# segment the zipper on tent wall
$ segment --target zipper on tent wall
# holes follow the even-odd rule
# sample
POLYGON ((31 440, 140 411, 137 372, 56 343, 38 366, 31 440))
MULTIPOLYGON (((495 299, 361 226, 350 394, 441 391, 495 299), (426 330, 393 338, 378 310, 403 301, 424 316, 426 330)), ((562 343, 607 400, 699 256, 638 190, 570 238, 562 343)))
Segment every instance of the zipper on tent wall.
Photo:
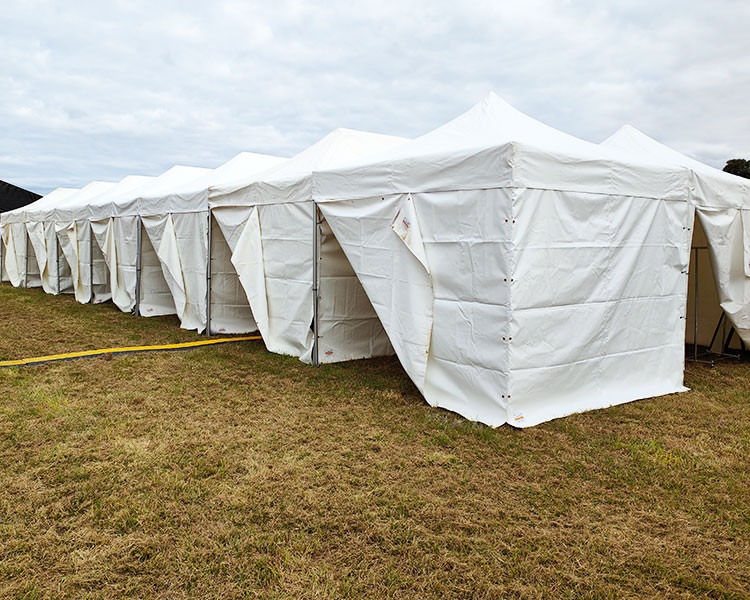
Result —
POLYGON ((136 266, 135 299, 134 305, 132 313, 136 316, 140 316, 141 277, 141 268, 142 226, 142 220, 140 214, 137 218, 136 247, 137 245, 136 266))
POLYGON ((211 334, 211 298, 212 276, 212 213, 209 208, 207 216, 207 249, 206 272, 206 325, 205 334, 210 337, 211 334))
POLYGON ((311 361, 314 366, 319 366, 319 283, 320 279, 319 266, 321 250, 320 245, 320 224, 322 220, 320 211, 316 203, 313 203, 313 291, 313 320, 312 324, 313 336, 313 344, 312 348, 311 361))

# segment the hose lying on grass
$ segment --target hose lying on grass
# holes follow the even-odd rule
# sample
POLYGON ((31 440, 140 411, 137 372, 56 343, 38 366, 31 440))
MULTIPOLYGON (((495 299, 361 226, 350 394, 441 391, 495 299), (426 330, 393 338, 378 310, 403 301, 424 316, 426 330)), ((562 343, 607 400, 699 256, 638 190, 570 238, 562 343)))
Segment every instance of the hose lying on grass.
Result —
POLYGON ((70 360, 81 358, 89 358, 107 355, 125 354, 145 352, 181 350, 190 349, 203 346, 261 339, 261 336, 246 336, 239 337, 208 339, 192 342, 159 345, 110 348, 92 350, 22 359, 4 361, 0 361, 0 368, 27 366, 37 365, 50 362, 70 360))

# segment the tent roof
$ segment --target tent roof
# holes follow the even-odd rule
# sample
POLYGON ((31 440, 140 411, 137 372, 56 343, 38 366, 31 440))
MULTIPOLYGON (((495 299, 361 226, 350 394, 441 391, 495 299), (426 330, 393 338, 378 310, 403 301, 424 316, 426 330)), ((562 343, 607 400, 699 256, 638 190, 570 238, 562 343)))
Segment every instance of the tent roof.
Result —
POLYGON ((160 175, 149 179, 140 185, 119 191, 115 194, 102 195, 92 198, 88 205, 88 210, 86 216, 94 220, 99 220, 115 216, 122 216, 137 215, 139 206, 138 199, 145 196, 158 196, 166 194, 172 188, 196 179, 210 170, 204 168, 175 165, 160 175))
POLYGON ((124 178, 119 182, 113 185, 107 189, 99 190, 94 194, 75 194, 66 199, 52 208, 49 218, 61 221, 69 221, 88 218, 89 205, 95 202, 103 202, 108 199, 115 198, 121 196, 153 179, 153 177, 131 175, 124 178))
POLYGON ((405 138, 341 128, 334 130, 306 149, 279 165, 253 177, 211 187, 209 194, 212 206, 221 205, 253 204, 270 202, 311 200, 309 180, 314 170, 343 166, 354 163, 373 153, 397 146, 405 142, 405 138))
POLYGON ((249 178, 279 166, 289 159, 285 158, 248 152, 242 152, 216 169, 211 169, 195 178, 189 181, 177 183, 167 191, 145 192, 139 196, 139 213, 143 215, 150 214, 160 214, 164 212, 190 212, 208 210, 208 191, 211 186, 223 184, 243 178, 249 178))
POLYGON ((660 197, 685 197, 687 174, 680 168, 660 167, 634 160, 632 156, 585 141, 555 129, 520 112, 494 93, 490 93, 479 103, 458 117, 430 132, 369 160, 366 164, 340 169, 318 170, 315 175, 315 200, 329 200, 371 197, 388 193, 504 187, 531 187, 543 189, 660 197))
POLYGON ((46 209, 62 201, 81 190, 74 188, 63 188, 61 187, 54 190, 32 203, 9 212, 2 214, 2 223, 21 222, 25 222, 27 218, 28 213, 46 209))
POLYGON ((601 143, 603 147, 614 149, 652 163, 681 166, 689 169, 695 173, 697 179, 693 197, 697 203, 703 205, 739 206, 750 207, 750 180, 719 170, 687 156, 661 143, 629 124, 622 127, 601 143))

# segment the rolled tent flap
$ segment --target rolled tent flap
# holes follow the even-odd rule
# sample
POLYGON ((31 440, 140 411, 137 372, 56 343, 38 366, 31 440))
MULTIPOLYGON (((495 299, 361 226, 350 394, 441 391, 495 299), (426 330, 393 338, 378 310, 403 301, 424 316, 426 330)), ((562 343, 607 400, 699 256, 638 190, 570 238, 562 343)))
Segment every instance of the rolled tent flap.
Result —
POLYGON ((323 203, 319 207, 360 280, 404 368, 431 405, 440 406, 441 400, 424 391, 433 320, 434 293, 421 238, 420 229, 412 203, 405 194, 361 200, 356 203, 346 201, 323 203), (396 230, 406 226, 396 224, 395 216, 408 215, 412 232, 407 243, 396 230))

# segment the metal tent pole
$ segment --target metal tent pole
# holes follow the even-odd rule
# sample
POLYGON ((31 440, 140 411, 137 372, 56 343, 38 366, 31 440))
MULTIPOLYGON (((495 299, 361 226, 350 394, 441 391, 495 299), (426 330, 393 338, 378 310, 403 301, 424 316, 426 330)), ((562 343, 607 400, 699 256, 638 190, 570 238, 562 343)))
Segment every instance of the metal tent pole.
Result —
POLYGON ((211 334, 211 317, 212 285, 212 263, 211 259, 212 255, 212 214, 209 208, 207 215, 207 248, 206 271, 206 325, 205 334, 209 337, 211 334))
POLYGON ((25 243, 26 249, 25 247, 24 270, 24 288, 28 288, 28 269, 29 259, 28 261, 29 255, 29 239, 28 230, 26 226, 24 226, 25 238, 25 243))
POLYGON ((91 221, 85 221, 85 223, 88 223, 89 247, 89 263, 90 285, 90 295, 88 303, 93 303, 95 294, 94 293, 94 260, 93 256, 94 242, 93 238, 94 236, 93 231, 93 227, 91 221))
POLYGON ((699 254, 697 247, 695 250, 694 273, 694 360, 698 361, 698 284, 698 274, 699 276, 698 259, 699 254))
POLYGON ((141 270, 142 266, 141 262, 142 246, 142 220, 140 214, 137 218, 137 224, 136 243, 137 247, 136 266, 135 302, 133 310, 133 314, 140 317, 141 282, 141 270))
POLYGON ((313 320, 312 324, 313 336, 313 343, 311 361, 314 366, 320 365, 319 356, 319 285, 320 275, 319 271, 320 251, 320 212, 317 204, 313 203, 313 280, 312 284, 313 298, 313 320))
POLYGON ((59 239, 57 235, 56 226, 55 228, 55 239, 56 261, 57 283, 57 295, 61 295, 61 286, 60 263, 60 244, 59 239))

